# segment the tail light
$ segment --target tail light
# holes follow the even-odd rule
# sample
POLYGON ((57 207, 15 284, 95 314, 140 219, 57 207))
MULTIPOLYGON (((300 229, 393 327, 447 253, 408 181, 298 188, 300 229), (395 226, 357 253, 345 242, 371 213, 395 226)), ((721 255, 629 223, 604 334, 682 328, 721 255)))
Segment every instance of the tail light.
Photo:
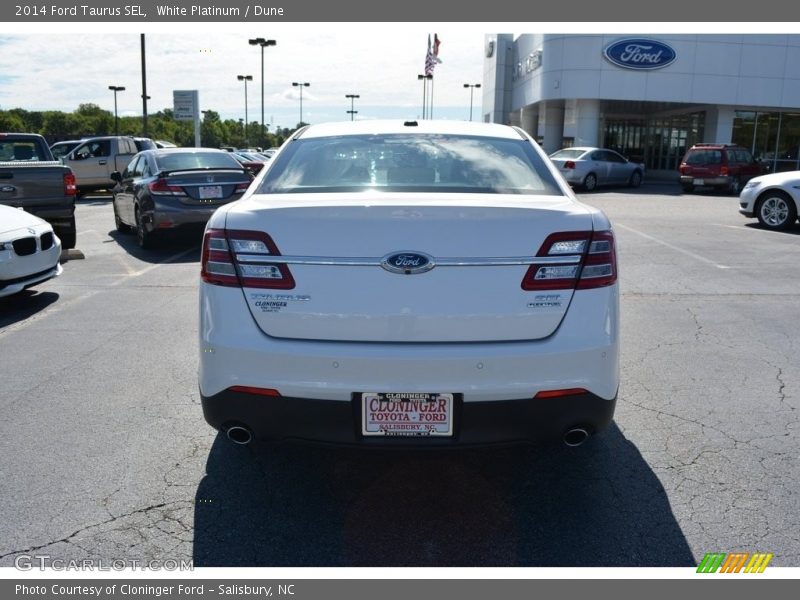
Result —
POLYGON ((575 169, 576 165, 574 161, 569 160, 564 163, 563 168, 566 169, 575 169))
POLYGON ((590 289, 612 285, 617 279, 616 257, 613 232, 609 231, 593 232, 583 231, 553 233, 547 238, 538 251, 537 256, 551 259, 546 262, 531 264, 523 279, 522 289, 528 291, 567 289, 590 289))
POLYGON ((234 194, 235 193, 242 193, 246 192, 249 187, 250 183, 240 183, 235 186, 234 194))
POLYGON ((148 184, 148 188, 153 195, 168 195, 179 196, 186 195, 182 187, 169 185, 165 178, 160 178, 148 184))
POLYGON ((207 283, 223 286, 277 289, 294 289, 295 282, 291 273, 285 264, 269 263, 269 257, 281 255, 271 238, 266 233, 255 231, 210 229, 205 232, 203 243, 201 277, 207 283))
POLYGON ((77 194, 76 178, 73 172, 69 172, 63 174, 64 194, 67 196, 76 196, 77 194))
POLYGON ((729 168, 726 166, 722 166, 720 169, 720 175, 723 176, 727 176, 729 173, 729 168))

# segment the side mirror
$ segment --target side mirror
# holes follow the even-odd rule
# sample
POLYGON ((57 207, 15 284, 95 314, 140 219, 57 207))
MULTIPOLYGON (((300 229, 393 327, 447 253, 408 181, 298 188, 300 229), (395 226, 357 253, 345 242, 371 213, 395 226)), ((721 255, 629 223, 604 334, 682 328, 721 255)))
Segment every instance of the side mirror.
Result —
POLYGON ((118 171, 114 171, 110 174, 110 178, 114 181, 118 183, 121 183, 123 178, 121 173, 118 171))

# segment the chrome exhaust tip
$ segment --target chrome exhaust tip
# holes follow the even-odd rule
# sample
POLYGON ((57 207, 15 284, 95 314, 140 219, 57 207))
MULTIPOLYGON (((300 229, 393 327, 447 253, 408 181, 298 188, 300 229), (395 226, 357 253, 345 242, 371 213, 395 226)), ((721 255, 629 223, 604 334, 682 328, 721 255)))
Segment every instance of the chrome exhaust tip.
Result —
POLYGON ((249 444, 253 438, 252 432, 244 426, 233 426, 228 428, 226 432, 228 439, 237 444, 242 445, 249 444))
POLYGON ((582 445, 589 437, 589 433, 586 429, 577 427, 567 430, 564 434, 563 441, 566 446, 575 447, 582 445))

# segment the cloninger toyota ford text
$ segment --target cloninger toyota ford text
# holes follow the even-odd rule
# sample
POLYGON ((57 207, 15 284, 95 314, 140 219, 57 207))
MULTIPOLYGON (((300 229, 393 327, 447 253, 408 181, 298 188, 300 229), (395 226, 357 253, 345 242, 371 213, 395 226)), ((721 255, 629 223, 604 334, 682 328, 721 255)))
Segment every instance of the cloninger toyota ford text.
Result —
POLYGON ((302 440, 373 446, 442 446, 559 440, 576 446, 612 421, 619 382, 619 304, 614 233, 604 213, 579 202, 542 150, 523 130, 505 125, 430 121, 365 122, 313 125, 295 132, 239 200, 216 210, 204 233, 200 295, 200 389, 205 420, 238 443, 260 440, 302 440))

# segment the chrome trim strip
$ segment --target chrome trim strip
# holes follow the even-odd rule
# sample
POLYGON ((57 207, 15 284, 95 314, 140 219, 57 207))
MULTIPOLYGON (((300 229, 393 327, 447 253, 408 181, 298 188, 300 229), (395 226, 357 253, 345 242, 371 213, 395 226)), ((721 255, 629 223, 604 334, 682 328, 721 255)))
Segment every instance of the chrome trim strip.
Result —
MULTIPOLYGON (((547 265, 565 265, 580 264, 582 255, 563 255, 561 256, 537 257, 532 256, 514 257, 468 258, 435 258, 435 267, 470 267, 493 266, 511 266, 536 264, 547 265)), ((243 254, 236 253, 237 262, 249 264, 285 264, 337 266, 355 266, 382 267, 382 258, 354 257, 331 258, 327 257, 303 256, 269 256, 261 254, 243 254)))

